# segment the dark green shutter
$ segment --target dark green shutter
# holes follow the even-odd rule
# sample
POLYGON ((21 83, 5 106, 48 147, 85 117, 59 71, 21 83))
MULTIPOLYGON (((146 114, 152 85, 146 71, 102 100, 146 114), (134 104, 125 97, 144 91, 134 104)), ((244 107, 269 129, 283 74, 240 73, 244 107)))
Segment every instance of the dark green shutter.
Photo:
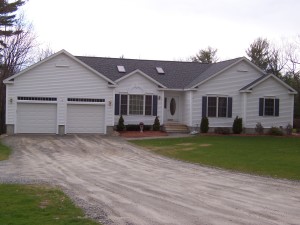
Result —
POLYGON ((263 116, 264 106, 264 98, 259 98, 259 116, 263 116))
POLYGON ((279 116, 279 99, 275 99, 275 116, 279 116))
POLYGON ((203 119, 205 117, 207 117, 207 112, 206 114, 207 110, 207 96, 203 96, 202 99, 202 115, 203 119))
POLYGON ((153 95, 153 116, 157 116, 157 104, 158 96, 157 95, 153 95))
POLYGON ((120 94, 115 94, 115 115, 120 115, 120 94))
POLYGON ((227 113, 228 111, 227 116, 228 118, 232 118, 232 97, 228 97, 228 109, 227 113))

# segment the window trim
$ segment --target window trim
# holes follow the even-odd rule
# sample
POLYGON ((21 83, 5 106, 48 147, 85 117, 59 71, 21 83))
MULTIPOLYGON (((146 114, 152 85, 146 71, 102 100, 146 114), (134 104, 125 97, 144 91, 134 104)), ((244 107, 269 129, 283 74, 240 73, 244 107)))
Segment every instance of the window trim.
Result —
POLYGON ((206 114, 208 118, 231 118, 227 116, 230 114, 228 113, 229 101, 230 96, 229 98, 229 96, 219 95, 207 95, 206 110, 206 114), (212 97, 216 98, 216 116, 209 116, 208 113, 208 106, 209 98, 212 97), (222 117, 224 116, 219 116, 219 98, 226 98, 226 116, 222 117))
POLYGON ((123 93, 119 93, 120 97, 119 105, 120 113, 121 116, 121 98, 122 95, 127 96, 127 114, 122 114, 122 115, 127 116, 151 116, 153 117, 154 99, 154 95, 156 95, 152 93, 146 94, 135 94, 123 93), (130 96, 134 96, 133 95, 143 96, 143 114, 130 114, 130 96), (151 96, 151 113, 150 115, 146 115, 146 96, 151 96))

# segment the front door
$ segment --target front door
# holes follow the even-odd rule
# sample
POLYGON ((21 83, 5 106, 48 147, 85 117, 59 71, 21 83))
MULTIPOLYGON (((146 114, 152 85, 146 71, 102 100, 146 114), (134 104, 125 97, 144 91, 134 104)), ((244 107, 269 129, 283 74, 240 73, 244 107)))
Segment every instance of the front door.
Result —
POLYGON ((167 103, 166 101, 167 109, 167 121, 178 121, 179 119, 179 98, 178 96, 175 96, 171 97, 167 97, 167 103))

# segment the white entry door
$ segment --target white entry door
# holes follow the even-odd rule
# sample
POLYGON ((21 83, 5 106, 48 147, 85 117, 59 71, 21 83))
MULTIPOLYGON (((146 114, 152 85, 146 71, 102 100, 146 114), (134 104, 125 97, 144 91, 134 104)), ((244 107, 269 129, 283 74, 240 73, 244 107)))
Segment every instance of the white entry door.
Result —
POLYGON ((66 127, 67 129, 67 133, 101 133, 101 134, 105 133, 105 106, 103 105, 97 105, 77 104, 68 104, 67 109, 67 123, 66 127))
POLYGON ((17 103, 17 114, 16 133, 44 133, 55 134, 57 131, 57 104, 24 103, 17 103))
POLYGON ((179 98, 178 96, 174 96, 172 97, 167 97, 167 120, 170 121, 175 121, 175 122, 179 120, 179 98))

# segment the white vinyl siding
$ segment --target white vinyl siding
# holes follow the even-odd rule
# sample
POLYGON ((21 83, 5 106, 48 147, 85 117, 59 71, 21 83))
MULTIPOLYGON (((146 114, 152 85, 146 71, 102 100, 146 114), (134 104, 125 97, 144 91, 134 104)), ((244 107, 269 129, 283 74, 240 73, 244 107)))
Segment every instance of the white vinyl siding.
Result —
POLYGON ((105 126, 113 126, 114 122, 113 103, 113 88, 109 88, 106 80, 87 69, 63 53, 51 59, 28 71, 15 79, 13 84, 7 84, 7 111, 6 124, 15 124, 17 105, 17 96, 22 96, 57 97, 57 120, 58 125, 66 125, 67 105, 67 98, 86 98, 99 99, 97 98, 105 99, 105 116, 106 114, 105 122, 105 126), (65 65, 63 66, 56 66, 58 65, 65 65))
POLYGON ((252 93, 247 93, 247 106, 246 111, 247 117, 246 126, 249 128, 255 128, 257 122, 260 122, 265 128, 269 128, 273 126, 281 127, 286 127, 289 123, 292 124, 293 116, 293 108, 294 96, 289 94, 287 88, 283 87, 279 82, 272 78, 270 78, 265 81, 252 89, 252 93), (274 116, 259 116, 259 98, 272 98, 280 100, 279 107, 279 116, 275 118, 274 116))
POLYGON ((55 134, 57 131, 57 104, 55 103, 49 104, 51 103, 17 103, 17 118, 16 133, 50 133, 55 134))
POLYGON ((199 124, 201 120, 202 116, 202 96, 216 95, 221 96, 228 96, 232 97, 232 118, 228 118, 220 117, 209 118, 209 123, 210 127, 231 127, 234 119, 236 116, 243 117, 243 111, 242 109, 243 105, 243 100, 242 96, 239 91, 243 87, 250 83, 262 75, 262 74, 247 62, 242 61, 238 64, 232 67, 208 81, 199 86, 198 90, 193 93, 193 110, 192 112, 193 124, 199 124), (248 72, 239 72, 242 70, 248 72))
MULTIPOLYGON (((126 111, 124 105, 126 104, 124 98, 122 102, 122 96, 135 95, 141 95, 144 97, 147 95, 152 95, 162 96, 161 92, 157 90, 159 86, 144 76, 137 72, 137 73, 130 76, 123 80, 121 80, 115 90, 115 94, 120 94, 120 111, 121 113, 126 111)), ((123 116, 125 124, 138 124, 142 122, 146 125, 152 125, 156 116, 149 115, 145 115, 145 98, 144 103, 143 114, 139 115, 131 115, 128 107, 127 110, 127 116, 124 112, 123 116)), ((161 121, 162 115, 162 109, 163 99, 158 97, 157 106, 157 114, 161 121)), ((115 119, 115 124, 117 124, 120 116, 116 114, 115 119)), ((129 98, 127 101, 129 107, 129 98)))

